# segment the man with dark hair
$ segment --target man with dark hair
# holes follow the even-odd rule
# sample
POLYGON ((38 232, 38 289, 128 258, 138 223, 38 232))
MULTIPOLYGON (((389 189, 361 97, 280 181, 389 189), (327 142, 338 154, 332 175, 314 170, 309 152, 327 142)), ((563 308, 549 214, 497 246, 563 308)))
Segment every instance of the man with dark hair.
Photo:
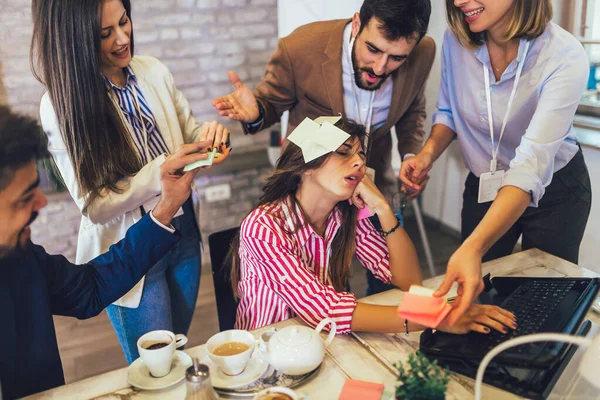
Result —
POLYGON ((430 0, 365 0, 360 10, 351 20, 337 20, 316 22, 299 27, 290 35, 279 40, 277 47, 268 63, 265 75, 253 93, 233 71, 228 75, 235 88, 234 93, 213 100, 213 105, 221 115, 241 122, 246 133, 253 134, 278 122, 283 112, 290 109, 289 133, 306 117, 314 118, 325 115, 339 115, 364 125, 369 133, 367 165, 375 171, 374 181, 390 202, 399 188, 391 167, 391 129, 395 126, 400 156, 419 153, 424 138, 425 104, 425 84, 435 56, 435 42, 426 35, 431 11, 430 0))
POLYGON ((13 113, 6 107, 0 106, 0 308, 2 354, 0 358, 0 370, 1 398, 6 400, 24 396, 65 384, 53 322, 53 315, 73 316, 82 319, 93 317, 132 288, 152 266, 179 242, 179 235, 170 226, 173 216, 190 195, 191 185, 196 171, 179 173, 185 165, 206 158, 207 148, 213 144, 207 141, 183 146, 166 160, 161 167, 162 196, 157 206, 129 229, 125 238, 110 248, 108 252, 83 265, 74 265, 61 256, 50 256, 42 247, 33 245, 30 240, 30 225, 47 202, 39 187, 39 180, 35 161, 47 155, 45 136, 35 121, 13 113))
MULTIPOLYGON (((341 114, 345 118, 365 126, 368 132, 367 165, 377 186, 391 203, 398 190, 398 180, 391 169, 392 141, 391 131, 395 128, 401 159, 419 153, 424 137, 424 124, 426 116, 425 85, 435 57, 435 42, 426 35, 431 12, 430 0, 365 0, 359 13, 355 13, 351 20, 337 20, 317 22, 301 26, 288 36, 280 39, 276 49, 268 63, 264 77, 253 92, 245 85, 234 72, 229 72, 229 79, 235 87, 234 93, 213 100, 213 105, 221 115, 242 122, 244 132, 252 134, 279 122, 282 112, 289 110, 289 129, 290 133, 305 117, 315 118, 320 116, 341 114)), ((372 285, 380 282, 370 276, 369 294, 380 289, 372 290, 372 285)), ((423 184, 429 178, 425 176, 419 184, 423 184)))

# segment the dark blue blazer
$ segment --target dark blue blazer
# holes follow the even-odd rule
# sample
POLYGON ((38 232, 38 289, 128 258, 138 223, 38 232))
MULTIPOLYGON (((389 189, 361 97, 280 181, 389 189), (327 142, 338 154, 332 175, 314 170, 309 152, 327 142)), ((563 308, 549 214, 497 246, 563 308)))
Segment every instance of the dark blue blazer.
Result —
POLYGON ((64 384, 62 364, 60 359, 53 320, 53 315, 69 316, 84 319, 98 315, 104 308, 124 295, 142 278, 151 267, 176 245, 180 238, 179 234, 172 234, 157 225, 148 214, 128 230, 125 238, 110 248, 108 252, 83 265, 74 265, 60 255, 50 255, 39 245, 0 260, 0 379, 4 400, 25 396, 59 386, 64 384))

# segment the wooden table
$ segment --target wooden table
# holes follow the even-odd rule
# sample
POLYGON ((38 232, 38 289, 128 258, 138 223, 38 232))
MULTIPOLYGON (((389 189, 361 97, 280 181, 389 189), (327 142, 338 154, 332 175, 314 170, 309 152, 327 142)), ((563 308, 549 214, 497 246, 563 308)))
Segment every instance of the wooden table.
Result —
MULTIPOLYGON (((409 355, 418 349, 420 332, 413 332, 408 337, 404 334, 367 334, 361 333, 336 337, 329 347, 323 364, 317 376, 307 383, 296 389, 299 394, 306 395, 309 400, 338 399, 346 378, 384 383, 386 393, 393 394, 396 383, 392 364, 398 361, 405 361, 409 355)), ((93 398, 110 399, 185 399, 185 384, 181 384, 171 389, 159 392, 135 391, 127 384, 127 367, 32 396, 26 399, 89 399, 93 398)), ((594 277, 598 274, 538 250, 529 250, 483 264, 483 274, 489 273, 493 276, 572 277, 594 277)), ((474 391, 474 380, 457 374, 452 374, 446 395, 446 399, 472 399, 474 391)), ((553 390, 551 397, 557 399, 564 393, 576 369, 582 352, 578 351, 553 390)), ((399 290, 393 290, 359 300, 366 303, 396 305, 401 301, 404 293, 399 290)), ((506 400, 520 398, 509 393, 489 386, 484 386, 483 397, 487 400, 499 399, 506 400)), ((587 317, 595 324, 591 334, 600 333, 600 318, 590 312, 587 317)), ((202 358, 205 354, 204 345, 186 350, 189 355, 202 358)), ((435 288, 441 283, 443 276, 426 280, 424 286, 435 288)), ((278 327, 304 323, 297 318, 274 324, 278 327)), ((269 327, 265 327, 254 332, 258 336, 269 327)))

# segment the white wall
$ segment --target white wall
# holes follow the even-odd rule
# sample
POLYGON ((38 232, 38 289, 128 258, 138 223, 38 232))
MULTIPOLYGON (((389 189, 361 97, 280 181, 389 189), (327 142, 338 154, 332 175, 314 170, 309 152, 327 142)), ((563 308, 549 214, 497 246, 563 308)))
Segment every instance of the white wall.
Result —
POLYGON ((299 26, 315 21, 346 18, 350 18, 355 12, 359 11, 363 1, 361 0, 278 0, 279 36, 281 37, 286 36, 299 26))

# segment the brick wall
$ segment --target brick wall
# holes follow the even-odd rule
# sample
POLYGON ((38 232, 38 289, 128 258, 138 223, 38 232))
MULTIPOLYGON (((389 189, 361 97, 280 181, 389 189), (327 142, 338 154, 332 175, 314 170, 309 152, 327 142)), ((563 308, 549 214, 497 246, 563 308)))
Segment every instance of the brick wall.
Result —
MULTIPOLYGON (((217 118, 211 105, 212 99, 232 91, 225 71, 234 69, 251 88, 261 79, 267 61, 276 44, 277 36, 277 0, 132 0, 133 24, 136 42, 136 53, 156 57, 166 64, 173 74, 177 85, 187 97, 198 120, 203 121, 217 118)), ((30 0, 0 0, 0 103, 4 99, 18 110, 37 117, 43 89, 30 72, 29 61, 29 49, 32 31, 30 0)), ((258 140, 263 146, 266 142, 266 135, 257 137, 236 137, 236 147, 254 146, 258 140)), ((237 125, 232 125, 232 129, 239 132, 237 125)))
MULTIPOLYGON (((191 103, 194 114, 199 121, 218 119, 228 125, 233 134, 232 142, 233 156, 266 147, 268 140, 268 132, 253 136, 244 136, 239 126, 218 117, 210 103, 215 97, 229 93, 233 89, 227 79, 227 70, 235 70, 251 88, 262 78, 266 62, 276 45, 277 35, 277 0, 132 0, 133 20, 137 54, 157 57, 168 66, 178 87, 191 103)), ((6 102, 19 111, 37 117, 43 88, 30 72, 29 49, 32 31, 31 16, 31 0, 0 0, 0 104, 6 102)), ((241 171, 234 171, 198 178, 197 184, 201 193, 212 185, 223 183, 230 185, 232 194, 230 200, 208 203, 202 197, 201 228, 206 237, 210 232, 237 225, 257 200, 262 182, 259 178, 267 173, 266 156, 258 160, 247 160, 241 171)), ((65 253, 73 259, 78 224, 75 206, 67 195, 51 195, 51 204, 34 228, 34 237, 39 244, 47 244, 53 251, 65 253), (59 223, 62 218, 68 218, 70 222, 68 229, 63 229, 59 223)))

